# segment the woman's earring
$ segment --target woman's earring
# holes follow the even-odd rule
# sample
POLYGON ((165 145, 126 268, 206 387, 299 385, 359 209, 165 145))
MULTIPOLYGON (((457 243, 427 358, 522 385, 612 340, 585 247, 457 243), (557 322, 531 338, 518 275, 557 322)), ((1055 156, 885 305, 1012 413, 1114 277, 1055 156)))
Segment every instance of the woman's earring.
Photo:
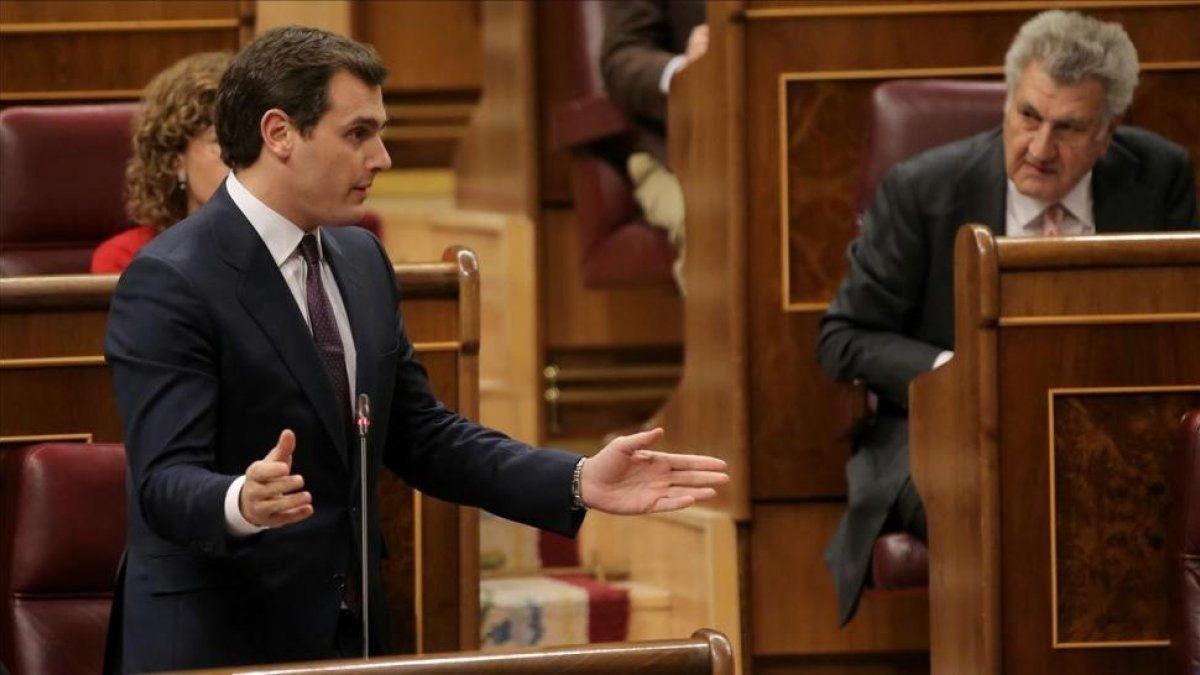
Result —
POLYGON ((181 168, 177 173, 177 189, 181 191, 186 190, 187 186, 187 176, 186 172, 181 168))

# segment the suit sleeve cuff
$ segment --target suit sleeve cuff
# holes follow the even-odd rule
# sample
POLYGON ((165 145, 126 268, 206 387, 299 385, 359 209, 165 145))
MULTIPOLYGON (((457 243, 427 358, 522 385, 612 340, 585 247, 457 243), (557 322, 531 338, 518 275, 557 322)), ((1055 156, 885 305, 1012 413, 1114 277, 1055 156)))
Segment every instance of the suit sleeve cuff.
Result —
POLYGON ((663 69, 659 79, 659 89, 664 94, 669 94, 670 83, 674 75, 686 62, 686 55, 680 54, 672 57, 667 63, 663 69))
POLYGON ((240 493, 246 477, 242 475, 235 479, 226 492, 224 503, 224 510, 226 529, 231 536, 244 538, 255 534, 269 528, 255 525, 246 520, 240 510, 240 493))
POLYGON ((936 357, 931 366, 931 370, 937 369, 949 361, 950 361, 954 354, 952 351, 941 351, 936 357))

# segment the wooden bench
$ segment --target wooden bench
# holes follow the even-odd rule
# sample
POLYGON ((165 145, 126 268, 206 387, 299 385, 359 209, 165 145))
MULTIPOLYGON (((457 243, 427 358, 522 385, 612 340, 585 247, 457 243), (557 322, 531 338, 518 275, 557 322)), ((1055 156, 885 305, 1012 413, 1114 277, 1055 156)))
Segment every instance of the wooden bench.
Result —
POLYGON ((926 507, 930 542, 931 659, 934 673, 1168 673, 1167 531, 1173 439, 1182 414, 1200 403, 1200 234, 1104 236, 1067 240, 994 239, 986 228, 971 225, 959 231, 955 256, 955 356, 948 364, 916 379, 910 389, 911 470, 926 507))
MULTIPOLYGON (((103 351, 106 317, 117 276, 68 275, 0 278, 0 452, 17 445, 47 441, 121 442, 120 420, 103 351)), ((386 471, 381 489, 386 544, 393 553, 384 564, 394 644, 402 654, 477 648, 478 644, 478 513, 416 493, 386 471)), ((396 265, 395 271, 402 294, 401 306, 407 329, 439 399, 469 418, 478 415, 479 286, 478 267, 474 253, 464 249, 447 249, 442 262, 396 265)))

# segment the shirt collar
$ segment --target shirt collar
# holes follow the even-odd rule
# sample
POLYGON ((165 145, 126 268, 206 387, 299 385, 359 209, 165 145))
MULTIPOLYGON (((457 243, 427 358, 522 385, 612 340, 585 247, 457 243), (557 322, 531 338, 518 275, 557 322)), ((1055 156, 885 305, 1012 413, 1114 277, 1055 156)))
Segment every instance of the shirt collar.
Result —
MULTIPOLYGON (((1070 215, 1083 224, 1085 230, 1094 230, 1093 204, 1091 186, 1092 171, 1088 171, 1059 202, 1066 208, 1070 215)), ((1047 208, 1053 204, 1021 193, 1010 178, 1007 182, 1007 194, 1009 207, 1013 215, 1013 221, 1020 227, 1024 227, 1036 218, 1047 208)))
MULTIPOLYGON (((306 232, 280 214, 269 207, 249 191, 237 178, 235 172, 230 172, 226 180, 226 188, 235 205, 241 210, 267 247, 277 266, 281 266, 295 253, 300 242, 306 232)), ((318 251, 322 259, 324 258, 322 240, 319 227, 314 233, 317 237, 318 251)))

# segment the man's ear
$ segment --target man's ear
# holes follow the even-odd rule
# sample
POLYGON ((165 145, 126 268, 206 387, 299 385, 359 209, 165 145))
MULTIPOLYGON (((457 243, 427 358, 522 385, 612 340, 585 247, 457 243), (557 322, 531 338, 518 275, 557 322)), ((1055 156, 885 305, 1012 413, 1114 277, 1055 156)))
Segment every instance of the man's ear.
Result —
POLYGON ((267 151, 281 160, 289 157, 292 151, 296 135, 295 129, 289 116, 283 111, 277 108, 272 108, 264 113, 260 121, 260 133, 263 139, 263 148, 267 151))

